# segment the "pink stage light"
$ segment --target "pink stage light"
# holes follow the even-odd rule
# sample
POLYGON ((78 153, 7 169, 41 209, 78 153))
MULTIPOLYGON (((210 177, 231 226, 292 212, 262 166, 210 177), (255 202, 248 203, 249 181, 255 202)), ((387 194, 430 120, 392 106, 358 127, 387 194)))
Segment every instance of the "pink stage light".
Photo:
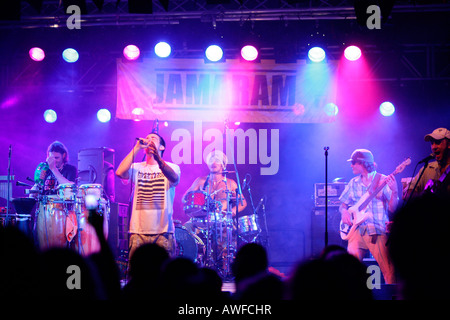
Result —
POLYGON ((124 57, 128 60, 132 61, 138 59, 140 55, 140 51, 138 47, 134 45, 129 45, 124 48, 123 53, 124 57))
POLYGON ((250 45, 245 45, 241 50, 241 57, 247 61, 254 61, 258 56, 258 51, 255 47, 250 45))
POLYGON ((44 60, 45 56, 45 52, 40 48, 36 47, 34 47, 29 50, 29 55, 32 60, 36 61, 40 61, 44 60))
POLYGON ((344 54, 345 58, 350 61, 354 61, 358 60, 361 56, 362 54, 360 48, 359 48, 356 46, 350 46, 345 49, 344 54))

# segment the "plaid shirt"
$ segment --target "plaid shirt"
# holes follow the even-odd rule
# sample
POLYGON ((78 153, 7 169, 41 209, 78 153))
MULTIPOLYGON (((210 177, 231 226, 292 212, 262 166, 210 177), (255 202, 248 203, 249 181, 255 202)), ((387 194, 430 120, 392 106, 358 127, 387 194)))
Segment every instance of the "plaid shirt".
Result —
MULTIPOLYGON (((359 229, 362 236, 367 231, 369 235, 380 234, 385 234, 386 224, 389 220, 388 213, 388 204, 392 194, 390 188, 386 185, 370 202, 366 208, 366 212, 370 212, 368 219, 360 225, 359 229)), ((351 179, 340 196, 339 200, 350 207, 356 204, 367 191, 370 186, 366 187, 362 182, 361 174, 351 179)), ((374 171, 368 175, 373 179, 377 171, 374 171)), ((380 181, 386 176, 382 174, 380 181)))

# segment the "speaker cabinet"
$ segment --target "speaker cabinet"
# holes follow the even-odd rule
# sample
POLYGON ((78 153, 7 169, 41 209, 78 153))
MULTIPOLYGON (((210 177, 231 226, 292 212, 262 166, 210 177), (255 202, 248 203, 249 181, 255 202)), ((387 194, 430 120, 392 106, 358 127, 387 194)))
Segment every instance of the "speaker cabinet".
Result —
POLYGON ((105 193, 111 202, 114 202, 115 198, 114 154, 116 152, 112 149, 104 147, 94 148, 83 149, 78 152, 78 185, 87 184, 101 184, 105 193))
MULTIPOLYGON (((313 257, 318 257, 324 248, 325 246, 325 208, 315 208, 312 210, 311 225, 311 252, 313 257)), ((328 240, 328 245, 339 245, 346 248, 347 242, 342 240, 340 237, 339 228, 341 216, 339 211, 337 207, 328 208, 327 222, 328 240)))
POLYGON ((110 212, 109 229, 108 242, 113 252, 116 257, 120 256, 121 251, 128 251, 128 245, 129 211, 129 205, 121 203, 110 203, 110 212))

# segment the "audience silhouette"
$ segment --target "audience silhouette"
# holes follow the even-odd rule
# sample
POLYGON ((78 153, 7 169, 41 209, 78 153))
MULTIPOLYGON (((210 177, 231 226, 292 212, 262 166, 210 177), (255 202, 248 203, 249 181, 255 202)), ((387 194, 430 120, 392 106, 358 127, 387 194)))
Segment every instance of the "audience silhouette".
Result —
POLYGON ((266 249, 261 245, 257 243, 245 243, 238 251, 234 261, 232 267, 236 289, 234 296, 236 300, 243 299, 247 300, 251 299, 274 300, 279 300, 283 299, 284 285, 280 277, 268 271, 268 259, 266 249))
MULTIPOLYGON (((202 267, 185 257, 172 257, 162 248, 155 244, 145 244, 138 248, 130 259, 128 278, 122 288, 117 263, 104 237, 102 215, 91 214, 89 220, 98 234, 101 248, 99 252, 86 257, 69 248, 55 248, 44 251, 38 250, 33 240, 13 226, 0 226, 0 299, 34 299, 147 300, 243 301, 248 300, 373 300, 372 292, 367 285, 368 273, 365 265, 347 252, 343 246, 331 245, 326 247, 318 258, 298 262, 287 278, 270 271, 266 249, 258 243, 247 243, 238 249, 231 268, 236 290, 232 293, 222 291, 223 281, 217 270, 202 267)), ((393 221, 388 246, 398 278, 399 299, 450 299, 449 281, 446 276, 446 264, 441 260, 447 248, 446 229, 450 224, 448 212, 450 205, 448 197, 430 194, 413 199, 398 210, 393 221)))
POLYGON ((408 203, 398 210, 394 218, 389 239, 389 250, 396 272, 400 299, 410 300, 414 299, 450 299, 450 279, 447 275, 448 269, 445 258, 448 247, 448 229, 450 225, 450 217, 449 213, 450 203, 450 196, 443 194, 435 194, 430 193, 411 199, 408 203))
POLYGON ((372 300, 372 294, 370 290, 367 286, 367 279, 368 275, 365 267, 358 259, 344 251, 336 247, 331 250, 326 249, 327 253, 316 259, 301 262, 295 269, 293 274, 288 281, 287 298, 294 300, 372 300))
POLYGON ((4 227, 0 226, 0 299, 22 299, 34 298, 39 285, 39 256, 32 240, 16 227, 10 226, 4 227))
POLYGON ((159 297, 162 286, 162 281, 161 281, 163 265, 169 260, 169 255, 165 249, 153 243, 148 243, 137 248, 129 262, 129 280, 124 287, 122 293, 122 297, 125 299, 155 299, 159 297))

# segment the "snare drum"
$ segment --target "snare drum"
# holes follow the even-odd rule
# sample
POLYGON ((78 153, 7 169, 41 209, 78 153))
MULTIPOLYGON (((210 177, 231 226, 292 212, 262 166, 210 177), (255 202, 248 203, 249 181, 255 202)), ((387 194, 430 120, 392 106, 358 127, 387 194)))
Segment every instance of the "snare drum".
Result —
POLYGON ((194 263, 200 262, 204 253, 204 244, 202 240, 197 236, 193 234, 188 231, 183 227, 175 227, 176 251, 176 256, 190 258, 194 263))
POLYGON ((257 217, 254 213, 253 215, 249 215, 240 217, 238 218, 238 222, 239 234, 247 236, 251 236, 257 234, 259 231, 259 227, 257 219, 257 217))
POLYGON ((77 231, 77 224, 75 211, 68 207, 63 201, 59 199, 59 196, 46 196, 39 202, 39 210, 37 214, 36 229, 38 244, 41 249, 46 249, 54 247, 66 247, 68 243, 73 239, 77 231))
POLYGON ((77 187, 75 184, 71 183, 66 183, 68 184, 60 184, 57 188, 57 194, 60 200, 69 201, 76 201, 75 197, 77 193, 77 187))
POLYGON ((192 218, 192 223, 194 227, 200 229, 211 228, 215 227, 218 229, 222 227, 222 223, 224 223, 224 216, 222 212, 221 211, 217 211, 215 212, 209 212, 206 217, 200 218, 192 218))

